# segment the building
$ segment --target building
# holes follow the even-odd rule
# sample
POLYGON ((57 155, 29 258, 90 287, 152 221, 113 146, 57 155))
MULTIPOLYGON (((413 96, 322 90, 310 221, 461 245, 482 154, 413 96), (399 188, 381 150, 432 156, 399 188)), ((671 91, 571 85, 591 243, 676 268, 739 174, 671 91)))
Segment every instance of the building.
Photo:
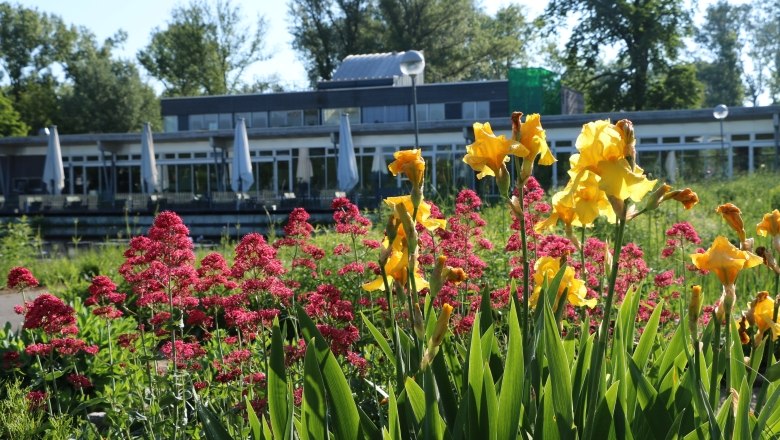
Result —
MULTIPOLYGON (((332 81, 320 83, 316 91, 162 99, 164 132, 154 134, 156 161, 161 182, 154 196, 140 194, 140 135, 136 133, 64 135, 60 137, 66 181, 62 196, 47 196, 41 180, 47 141, 45 136, 0 139, 0 210, 10 213, 68 210, 100 211, 149 211, 165 205, 180 210, 280 209, 298 205, 326 209, 336 192, 337 140, 339 114, 349 113, 361 182, 350 196, 364 206, 374 206, 384 196, 405 192, 403 178, 390 176, 385 171, 394 151, 414 146, 412 88, 398 67, 398 54, 348 57, 332 81), (234 127, 237 118, 246 119, 255 181, 238 206, 229 188, 234 127), (295 174, 302 150, 311 159, 313 174, 307 183, 295 174)), ((583 123, 598 119, 632 119, 638 138, 639 163, 653 176, 719 177, 766 168, 777 169, 780 134, 780 106, 732 108, 723 123, 723 139, 711 110, 642 111, 605 114, 543 114, 542 119, 550 145, 560 161, 554 167, 537 169, 537 175, 548 187, 565 183, 569 155, 574 151, 573 143, 583 123)), ((463 187, 474 187, 487 196, 497 193, 490 180, 476 181, 473 173, 462 160, 466 145, 472 141, 471 123, 489 121, 497 133, 510 134, 510 80, 428 84, 418 78, 417 93, 420 144, 427 162, 426 195, 431 198, 451 194, 463 187)), ((560 101, 579 103, 568 89, 560 101)))

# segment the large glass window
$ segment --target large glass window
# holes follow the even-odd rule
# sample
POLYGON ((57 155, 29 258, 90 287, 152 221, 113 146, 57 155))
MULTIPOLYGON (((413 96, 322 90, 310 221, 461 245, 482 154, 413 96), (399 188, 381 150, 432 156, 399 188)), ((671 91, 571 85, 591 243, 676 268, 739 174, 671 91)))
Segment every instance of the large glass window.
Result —
POLYGON ((252 127, 261 128, 268 128, 268 112, 251 112, 252 127))
POLYGON ((404 121, 409 121, 409 115, 408 106, 404 105, 398 106, 385 106, 363 107, 362 110, 362 121, 365 123, 406 122, 404 121))
POLYGON ((299 126, 303 125, 303 110, 288 110, 286 111, 274 111, 270 112, 270 127, 284 127, 299 126))
POLYGON ((462 118, 466 120, 484 120, 489 118, 490 112, 490 108, 489 101, 467 101, 462 103, 462 118))
POLYGON ((341 113, 348 113, 349 115, 350 125, 359 124, 361 120, 361 115, 360 108, 356 107, 347 107, 349 108, 344 108, 322 109, 322 125, 338 125, 340 122, 340 117, 341 113))
POLYGON ((178 132, 178 116, 163 116, 163 128, 164 132, 178 132))
POLYGON ((310 126, 315 125, 319 125, 319 111, 316 109, 311 109, 307 110, 304 110, 304 125, 310 126))
POLYGON ((188 115, 188 126, 190 131, 202 130, 206 128, 204 126, 203 115, 197 114, 193 115, 188 115))
POLYGON ((233 128, 232 122, 232 118, 230 113, 220 113, 218 117, 218 128, 221 129, 229 129, 233 128))
POLYGON ((418 110, 417 112, 419 121, 437 121, 445 119, 445 107, 443 103, 439 103, 435 104, 422 104, 418 105, 418 110))

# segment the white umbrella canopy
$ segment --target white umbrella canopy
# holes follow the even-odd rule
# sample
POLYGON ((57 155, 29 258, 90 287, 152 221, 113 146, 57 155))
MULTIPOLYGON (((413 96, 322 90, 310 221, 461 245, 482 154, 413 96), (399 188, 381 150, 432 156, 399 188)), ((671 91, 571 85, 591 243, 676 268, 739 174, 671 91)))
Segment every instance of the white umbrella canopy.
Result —
POLYGON ((357 164, 351 132, 348 114, 342 112, 340 121, 338 161, 337 173, 338 189, 344 192, 349 192, 358 184, 359 180, 357 164))
POLYGON ((675 153, 674 151, 670 151, 667 155, 665 162, 665 169, 669 183, 675 183, 677 179, 678 172, 678 168, 675 153))
POLYGON ((159 185, 158 172, 156 164, 153 141, 150 123, 146 122, 143 127, 141 143, 141 170, 142 192, 148 194, 154 193, 157 189, 159 185))
POLYGON ((235 192, 243 192, 248 190, 254 182, 254 178, 252 170, 248 138, 244 118, 239 118, 236 125, 234 141, 231 183, 231 189, 235 192))
POLYGON ((64 186, 65 177, 60 144, 58 134, 57 127, 53 125, 49 129, 48 145, 43 174, 42 178, 50 194, 60 195, 64 186))
POLYGON ((371 171, 375 173, 387 174, 388 172, 387 164, 381 147, 377 147, 374 154, 372 158, 372 162, 371 171))
POLYGON ((313 176, 313 169, 311 161, 309 155, 309 148, 298 148, 298 161, 296 171, 296 178, 299 182, 304 183, 310 183, 313 176))

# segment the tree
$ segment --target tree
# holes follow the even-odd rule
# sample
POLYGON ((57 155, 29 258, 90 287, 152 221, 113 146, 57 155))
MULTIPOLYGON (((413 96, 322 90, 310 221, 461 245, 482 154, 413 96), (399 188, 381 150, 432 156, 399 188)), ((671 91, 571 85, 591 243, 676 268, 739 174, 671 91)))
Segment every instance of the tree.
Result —
POLYGON ((203 0, 195 0, 188 5, 175 8, 172 12, 172 17, 166 29, 155 29, 149 45, 138 53, 138 59, 142 66, 165 86, 165 95, 172 96, 212 95, 234 93, 241 88, 242 74, 247 68, 264 57, 262 36, 266 27, 264 19, 259 17, 254 25, 254 30, 249 27, 242 27, 242 17, 240 8, 231 4, 230 0, 220 0, 212 4, 203 0))
POLYGON ((697 78, 697 67, 692 63, 681 63, 670 67, 662 74, 654 77, 649 88, 646 109, 681 109, 700 108, 704 100, 704 85, 697 78))
POLYGON ((329 80, 339 64, 347 55, 382 51, 382 44, 378 32, 377 24, 374 18, 375 8, 370 0, 293 0, 289 3, 288 14, 292 22, 290 29, 293 39, 293 48, 300 53, 300 58, 304 63, 311 83, 315 85, 318 80, 329 80))
POLYGON ((499 10, 494 18, 476 9, 472 0, 292 0, 288 14, 293 22, 291 29, 294 39, 293 45, 307 64, 307 71, 313 84, 320 79, 330 79, 341 61, 349 54, 400 52, 413 49, 424 51, 426 59, 425 79, 430 82, 504 78, 509 65, 525 62, 527 35, 533 35, 520 7, 512 5, 499 10))
POLYGON ((711 107, 720 104, 725 104, 729 106, 738 106, 743 104, 744 98, 744 88, 742 78, 743 71, 740 53, 740 38, 741 29, 747 18, 748 12, 747 5, 736 6, 722 0, 718 3, 708 6, 706 13, 706 20, 702 26, 696 33, 696 40, 709 53, 709 60, 700 60, 698 64, 698 77, 705 84, 704 105, 711 107))
POLYGON ((598 0, 551 0, 546 9, 547 29, 551 32, 557 31, 556 24, 567 20, 570 15, 576 15, 579 21, 573 30, 566 46, 566 80, 573 87, 584 91, 588 100, 592 100, 592 95, 607 90, 618 95, 609 101, 609 107, 595 106, 589 103, 590 109, 604 111, 621 109, 626 110, 641 110, 647 107, 649 89, 654 75, 663 75, 673 63, 683 43, 683 38, 690 32, 691 12, 684 9, 682 0, 641 0, 610 2, 598 0), (614 62, 605 62, 604 54, 607 50, 616 51, 614 62))
POLYGON ((19 113, 13 108, 12 102, 8 98, 1 94, 0 95, 0 136, 25 136, 30 128, 21 120, 19 113))
POLYGON ((780 103, 780 0, 775 0, 767 2, 755 0, 752 6, 751 13, 747 22, 747 38, 748 54, 752 63, 752 68, 746 79, 748 95, 755 106, 760 95, 769 94, 774 104, 780 103))
POLYGON ((63 133, 117 132, 130 132, 139 131, 144 122, 151 122, 154 127, 159 129, 161 125, 159 104, 152 88, 142 82, 136 65, 129 61, 111 58, 111 54, 116 45, 122 44, 127 35, 120 33, 106 41, 101 47, 97 46, 93 35, 84 30, 80 38, 79 47, 68 64, 66 73, 70 83, 63 95, 61 124, 63 133))

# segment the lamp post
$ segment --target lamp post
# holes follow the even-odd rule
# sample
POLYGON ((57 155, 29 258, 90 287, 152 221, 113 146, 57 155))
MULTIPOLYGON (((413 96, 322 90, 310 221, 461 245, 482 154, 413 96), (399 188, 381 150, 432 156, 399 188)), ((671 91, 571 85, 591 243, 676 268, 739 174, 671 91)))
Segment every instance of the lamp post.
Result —
POLYGON ((405 52, 400 61, 400 69, 402 73, 411 76, 413 93, 413 115, 415 138, 415 148, 419 148, 419 134, 417 110, 416 77, 424 71, 425 65, 424 55, 420 52, 415 50, 411 50, 405 52))
MULTIPOLYGON (((723 121, 728 115, 728 107, 724 104, 718 104, 713 110, 713 117, 719 121, 720 127, 721 159, 725 151, 724 137, 723 130, 723 121)), ((731 157, 729 156, 728 170, 724 169, 724 177, 729 176, 730 178, 732 165, 731 162, 731 157)))

